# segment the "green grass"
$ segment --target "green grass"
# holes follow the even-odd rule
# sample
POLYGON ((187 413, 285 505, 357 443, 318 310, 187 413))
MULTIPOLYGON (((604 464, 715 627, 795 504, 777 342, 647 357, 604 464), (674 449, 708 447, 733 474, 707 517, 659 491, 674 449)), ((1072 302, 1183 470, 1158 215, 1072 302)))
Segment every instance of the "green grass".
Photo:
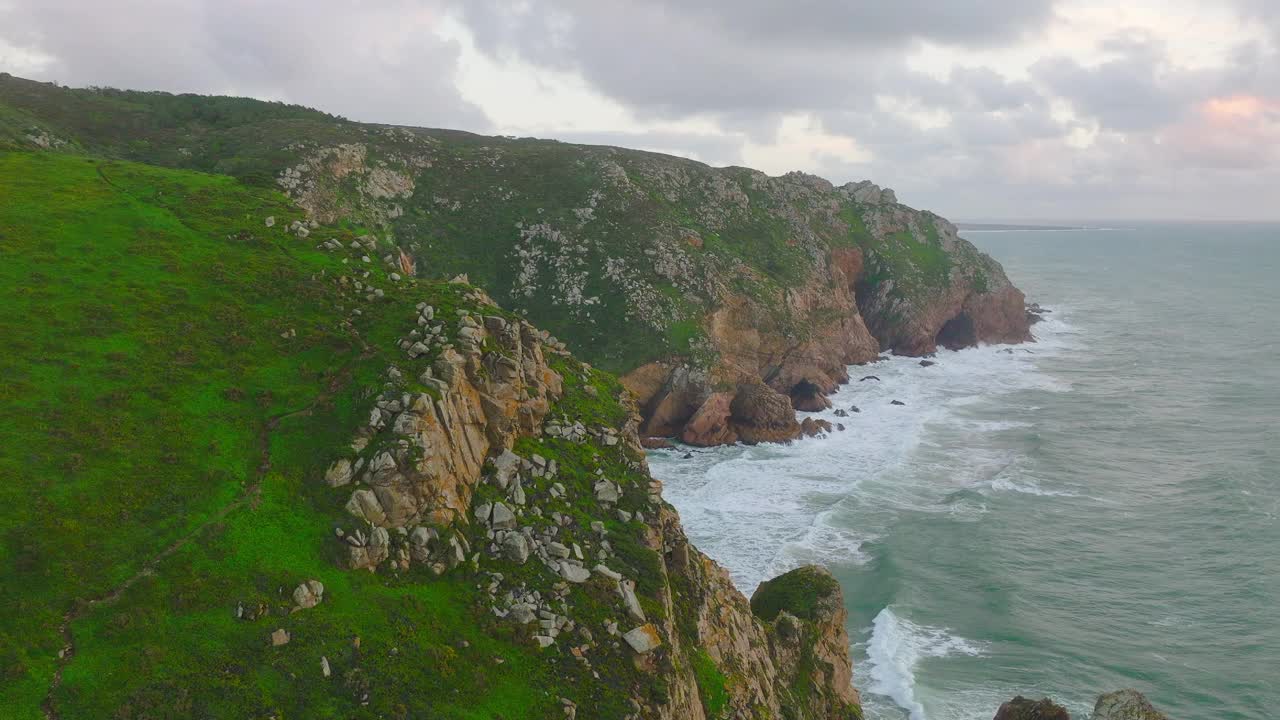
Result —
POLYGON ((838 583, 827 573, 812 566, 805 566, 761 583, 751 598, 751 607, 754 614, 766 621, 773 621, 783 609, 801 620, 813 621, 820 603, 830 595, 839 591, 838 583))
POLYGON ((728 703, 727 679, 714 662, 704 651, 698 651, 693 658, 693 665, 700 695, 707 717, 713 720, 720 717, 728 703))
POLYGON ((0 324, 8 348, 0 362, 0 472, 3 476, 0 551, 0 705, 14 718, 36 718, 56 668, 61 615, 82 601, 106 596, 180 539, 193 537, 117 597, 80 613, 70 627, 76 648, 53 699, 61 717, 263 717, 279 713, 351 717, 537 717, 557 702, 542 689, 555 687, 527 646, 495 638, 476 611, 475 589, 461 577, 429 582, 338 571, 326 543, 345 498, 316 481, 327 462, 347 440, 419 299, 449 310, 461 302, 459 286, 426 284, 400 290, 373 275, 388 291, 382 312, 365 312, 356 325, 374 351, 366 353, 338 323, 351 300, 329 279, 344 270, 339 258, 313 249, 327 229, 302 242, 281 229, 300 214, 274 192, 254 190, 227 178, 67 155, 0 153, 0 301, 6 309, 0 324), (320 607, 290 616, 288 596, 298 581, 320 578, 328 589, 320 607), (236 603, 266 606, 268 615, 252 622, 233 618, 236 603), (291 629, 295 640, 283 648, 268 648, 267 637, 276 626, 291 629), (325 680, 319 673, 319 655, 328 655, 335 677, 325 680), (270 471, 258 476, 264 450, 269 450, 270 471), (278 218, 275 229, 262 225, 266 214, 278 218))

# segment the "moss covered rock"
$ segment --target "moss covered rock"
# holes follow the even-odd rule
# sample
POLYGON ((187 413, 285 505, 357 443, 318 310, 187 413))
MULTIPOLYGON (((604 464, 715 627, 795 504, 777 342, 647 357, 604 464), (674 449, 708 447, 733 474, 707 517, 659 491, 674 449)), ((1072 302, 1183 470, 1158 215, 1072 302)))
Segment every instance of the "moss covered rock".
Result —
POLYGON ((782 610, 802 620, 814 621, 830 611, 833 601, 839 602, 840 594, 839 584, 826 569, 814 565, 808 565, 791 571, 760 584, 751 597, 751 610, 763 620, 774 621, 782 610))

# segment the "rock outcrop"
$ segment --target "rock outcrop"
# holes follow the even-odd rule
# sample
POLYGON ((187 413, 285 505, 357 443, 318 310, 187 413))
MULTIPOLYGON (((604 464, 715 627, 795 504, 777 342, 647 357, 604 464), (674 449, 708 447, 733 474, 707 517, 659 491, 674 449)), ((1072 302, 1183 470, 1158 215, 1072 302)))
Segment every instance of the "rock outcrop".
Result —
POLYGON ((1100 695, 1093 710, 1093 720, 1168 720, 1168 716, 1157 710, 1139 691, 1132 689, 1125 689, 1100 695))
MULTIPOLYGON (((411 335, 400 343, 409 358, 421 357, 437 347, 437 355, 417 380, 430 390, 410 393, 400 372, 371 410, 367 424, 358 431, 351 444, 357 458, 339 458, 329 467, 324 480, 331 485, 355 476, 356 487, 346 505, 349 514, 369 525, 367 540, 362 531, 346 536, 350 567, 371 569, 391 555, 393 565, 406 567, 415 556, 431 560, 430 541, 417 528, 427 525, 447 526, 468 514, 473 493, 487 459, 508 452, 517 438, 540 432, 545 414, 562 391, 562 378, 548 366, 541 335, 528 323, 463 312, 452 318, 435 318, 434 308, 424 305, 418 309, 419 327, 457 323, 457 334, 448 343, 443 330, 430 334, 425 342, 411 335), (391 549, 386 530, 401 530, 409 533, 391 549)), ((478 289, 470 297, 480 306, 492 304, 478 289)))
POLYGON ((1066 709, 1047 698, 1036 700, 1018 696, 1001 706, 992 720, 1071 720, 1066 709))
MULTIPOLYGON (((772 717, 835 719, 860 717, 839 586, 824 570, 808 566, 765 584, 752 603, 735 588, 727 572, 690 544, 674 509, 661 499, 661 484, 649 476, 638 432, 641 420, 630 394, 556 347, 528 323, 507 318, 482 291, 455 286, 463 302, 448 317, 427 303, 419 303, 416 327, 400 342, 405 359, 387 372, 387 382, 352 441, 353 454, 334 459, 317 483, 351 491, 346 506, 351 521, 334 531, 341 564, 349 569, 400 573, 424 567, 432 574, 467 573, 485 587, 483 611, 551 658, 566 652, 591 674, 582 681, 625 694, 625 706, 602 698, 601 716, 670 719, 753 716, 763 709, 772 717), (721 678, 723 695, 709 695, 708 678, 721 678), (412 376, 427 390, 408 392, 412 376)), ((708 443, 779 438, 797 426, 789 398, 758 381, 731 394, 715 394, 686 432, 699 431, 708 443)), ((304 583, 294 594, 299 608, 319 603, 317 590, 304 583)))
MULTIPOLYGON (((913 355, 985 342, 1021 342, 1031 338, 1022 296, 997 264, 957 235, 955 226, 936 215, 902 205, 893 191, 866 181, 837 186, 819 177, 796 172, 775 177, 745 168, 715 168, 680 158, 624 149, 349 122, 297 107, 288 128, 246 120, 245 126, 172 128, 150 132, 138 121, 139 142, 119 145, 110 106, 74 114, 71 143, 126 158, 146 147, 145 161, 195 168, 241 167, 255 183, 268 179, 306 210, 312 222, 344 221, 372 229, 364 257, 411 277, 420 271, 443 278, 464 272, 502 304, 563 339, 580 357, 621 376, 640 401, 645 436, 677 437, 711 395, 762 382, 791 400, 793 412, 825 409, 826 395, 845 380, 845 367, 873 360, 882 349, 913 355), (241 149, 233 162, 224 156, 227 146, 241 149)), ((12 78, 2 83, 21 109, 38 116, 67 103, 52 101, 66 90, 12 78)), ((773 417, 745 417, 744 425, 769 425, 768 439, 789 439, 773 417)), ((720 413, 720 399, 704 415, 720 413)), ((304 240, 314 226, 295 231, 304 240)))
MULTIPOLYGON (((1139 692, 1131 688, 1099 695, 1091 716, 1092 720, 1169 720, 1167 716, 1153 707, 1149 701, 1139 692)), ((993 720, 1071 720, 1067 710, 1047 698, 1034 700, 1018 695, 1012 700, 1001 705, 993 720)))

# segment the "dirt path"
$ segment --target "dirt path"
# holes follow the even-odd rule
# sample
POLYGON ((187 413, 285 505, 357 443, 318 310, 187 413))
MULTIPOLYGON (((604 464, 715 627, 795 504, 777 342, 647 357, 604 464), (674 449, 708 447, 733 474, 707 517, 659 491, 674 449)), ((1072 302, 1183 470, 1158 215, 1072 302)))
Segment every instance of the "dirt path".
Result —
MULTIPOLYGON (((352 362, 338 372, 330 381, 326 389, 314 398, 307 406, 270 417, 260 430, 258 436, 259 463, 250 482, 236 499, 216 512, 205 521, 146 561, 138 571, 107 593, 88 600, 77 599, 72 608, 65 613, 58 629, 63 644, 49 689, 41 705, 46 720, 59 720, 59 715, 54 705, 54 696, 62 681, 63 670, 75 655, 75 645, 70 625, 98 606, 112 604, 119 600, 127 590, 140 580, 153 574, 160 563, 198 537, 210 527, 224 520, 231 512, 248 504, 252 506, 271 467, 270 448, 271 435, 284 420, 301 415, 309 414, 320 404, 328 401, 349 381, 352 362)), ((360 358, 368 356, 367 349, 360 358)))

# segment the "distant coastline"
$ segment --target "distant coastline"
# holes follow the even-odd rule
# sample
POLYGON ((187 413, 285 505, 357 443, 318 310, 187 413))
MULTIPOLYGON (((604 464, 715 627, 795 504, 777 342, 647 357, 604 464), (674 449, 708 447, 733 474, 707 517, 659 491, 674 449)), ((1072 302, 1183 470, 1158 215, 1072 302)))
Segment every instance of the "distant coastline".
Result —
POLYGON ((961 231, 980 232, 1034 231, 1076 231, 1106 229, 1084 226, 1056 225, 1038 225, 1032 224, 955 222, 957 229, 961 231))

